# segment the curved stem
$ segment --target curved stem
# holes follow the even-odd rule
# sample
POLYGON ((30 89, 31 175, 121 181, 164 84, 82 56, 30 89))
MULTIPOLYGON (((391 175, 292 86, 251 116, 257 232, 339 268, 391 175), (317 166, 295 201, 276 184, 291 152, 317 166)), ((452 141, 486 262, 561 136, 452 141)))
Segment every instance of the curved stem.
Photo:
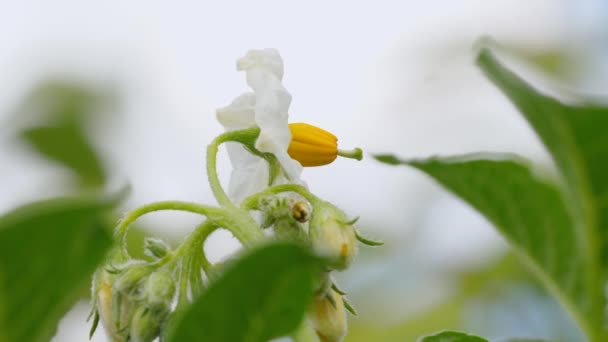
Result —
POLYGON ((126 249, 126 245, 124 242, 129 225, 145 214, 156 211, 165 210, 175 210, 201 214, 215 220, 224 216, 225 216, 225 210, 217 207, 202 205, 190 202, 172 201, 163 201, 148 204, 138 208, 128 213, 121 221, 115 231, 115 238, 123 243, 122 247, 124 255, 129 255, 126 249))
POLYGON ((300 195, 313 204, 320 201, 320 199, 311 193, 305 188, 303 186, 292 184, 283 184, 281 185, 273 186, 263 191, 248 197, 242 202, 241 207, 247 209, 252 209, 256 208, 260 199, 264 197, 273 195, 284 192, 292 192, 296 193, 300 195))
POLYGON ((219 145, 225 142, 232 141, 238 142, 243 144, 254 154, 262 156, 259 151, 254 151, 254 144, 260 131, 260 129, 256 127, 253 128, 227 132, 216 137, 207 147, 207 170, 208 180, 213 193, 219 204, 225 207, 235 207, 231 200, 229 198, 221 185, 217 172, 216 162, 219 145))
POLYGON ((204 272, 208 275, 211 270, 212 264, 208 260, 205 253, 204 248, 204 242, 215 230, 219 228, 218 226, 209 221, 205 221, 197 227, 193 233, 193 247, 201 249, 199 256, 200 256, 200 261, 204 272))
POLYGON ((217 172, 216 162, 218 150, 219 145, 223 142, 221 140, 222 134, 212 141, 212 143, 208 145, 207 150, 207 169, 208 181, 210 185, 212 191, 216 199, 220 205, 228 207, 233 207, 234 205, 229 198, 221 185, 217 172))

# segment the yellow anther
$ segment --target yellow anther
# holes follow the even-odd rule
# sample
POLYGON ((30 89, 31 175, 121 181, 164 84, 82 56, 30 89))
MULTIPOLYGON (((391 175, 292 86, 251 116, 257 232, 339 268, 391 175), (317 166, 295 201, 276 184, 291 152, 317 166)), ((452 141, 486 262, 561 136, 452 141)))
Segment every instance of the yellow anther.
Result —
POLYGON ((329 132, 312 125, 304 123, 293 123, 289 125, 291 133, 292 139, 288 148, 288 153, 291 157, 299 162, 306 167, 320 166, 328 164, 334 161, 338 155, 349 158, 361 160, 362 156, 362 151, 358 148, 352 151, 343 151, 338 149, 336 136, 329 132))
POLYGON ((299 162, 306 167, 327 165, 336 159, 338 151, 337 146, 337 138, 332 134, 320 128, 304 123, 293 123, 289 125, 292 136, 291 142, 288 148, 288 153, 291 157, 299 162))

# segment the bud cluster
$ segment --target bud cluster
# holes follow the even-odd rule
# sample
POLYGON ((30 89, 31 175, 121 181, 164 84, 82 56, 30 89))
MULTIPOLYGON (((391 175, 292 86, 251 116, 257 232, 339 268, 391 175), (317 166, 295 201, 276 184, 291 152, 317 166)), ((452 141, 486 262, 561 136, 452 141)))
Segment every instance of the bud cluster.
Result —
MULTIPOLYGON (((171 272, 161 266, 156 262, 136 261, 132 260, 117 266, 102 268, 96 273, 93 290, 96 320, 100 320, 108 336, 112 341, 119 342, 131 341, 136 342, 151 342, 159 336, 162 327, 171 311, 171 306, 174 298, 176 286, 171 272)), ((168 249, 162 241, 154 239, 146 241, 146 254, 156 257, 168 254, 168 249)), ((92 335, 97 325, 93 324, 92 335)))

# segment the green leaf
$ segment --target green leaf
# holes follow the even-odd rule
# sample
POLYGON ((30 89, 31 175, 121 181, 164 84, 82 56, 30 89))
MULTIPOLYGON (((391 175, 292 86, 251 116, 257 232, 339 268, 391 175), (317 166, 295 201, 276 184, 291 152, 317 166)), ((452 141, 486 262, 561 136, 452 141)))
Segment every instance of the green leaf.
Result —
POLYGON ((99 91, 80 84, 73 83, 63 80, 49 80, 38 85, 28 96, 18 112, 19 118, 29 122, 28 127, 20 132, 20 137, 41 156, 69 168, 78 178, 82 187, 98 187, 104 184, 106 176, 99 155, 87 136, 85 128, 93 113, 97 112, 105 100, 99 91))
POLYGON ((112 204, 107 201, 88 199, 57 199, 31 204, 17 209, 0 218, 0 342, 23 341, 48 341, 54 334, 59 320, 81 295, 80 291, 89 281, 92 274, 97 265, 103 258, 112 241, 110 227, 106 224, 105 215, 112 204))
MULTIPOLYGON (((608 107, 592 104, 570 105, 564 104, 553 98, 541 94, 516 75, 502 66, 489 50, 484 49, 480 52, 477 62, 492 81, 497 85, 522 113, 525 118, 535 130, 551 154, 566 182, 566 191, 576 219, 582 230, 587 230, 586 235, 590 238, 598 236, 601 242, 600 251, 604 270, 608 269, 608 176, 608 107)), ((589 252, 592 256, 597 252, 593 245, 589 252)))
POLYGON ((47 126, 31 128, 22 132, 22 138, 26 140, 39 153, 47 158, 63 165, 73 171, 79 178, 81 185, 88 187, 97 187, 103 185, 105 181, 105 174, 96 152, 84 134, 82 127, 76 122, 61 122, 54 126, 47 126))
POLYGON ((403 161, 402 163, 412 166, 424 172, 479 211, 502 233, 535 274, 553 294, 565 305, 592 340, 599 337, 603 319, 604 297, 597 281, 597 266, 587 253, 591 239, 574 225, 558 188, 553 184, 537 176, 524 164, 512 159, 514 155, 496 154, 474 154, 458 157, 403 161))
POLYGON ((201 296, 193 304, 171 328, 168 341, 201 341, 210 342, 233 341, 262 342, 292 333, 299 325, 312 299, 314 277, 321 269, 321 262, 304 248, 297 245, 282 243, 275 243, 255 250, 237 261, 201 296))
POLYGON ((431 336, 427 336, 420 339, 420 342, 488 342, 488 340, 477 336, 471 335, 465 333, 452 331, 445 331, 431 336))

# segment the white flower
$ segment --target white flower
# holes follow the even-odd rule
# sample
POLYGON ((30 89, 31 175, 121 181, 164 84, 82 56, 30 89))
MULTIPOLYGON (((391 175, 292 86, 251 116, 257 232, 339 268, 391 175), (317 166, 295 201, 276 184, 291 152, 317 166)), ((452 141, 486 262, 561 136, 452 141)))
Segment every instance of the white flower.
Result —
MULTIPOLYGON (((252 88, 253 92, 245 93, 239 96, 228 106, 217 110, 217 118, 227 131, 235 130, 258 126, 261 132, 254 147, 263 152, 270 152, 276 156, 285 173, 277 176, 273 185, 287 182, 301 184, 300 177, 302 170, 300 163, 290 157, 287 152, 291 139, 291 134, 288 124, 288 111, 291 100, 291 96, 281 83, 283 75, 283 62, 278 52, 272 48, 262 50, 252 50, 237 61, 237 69, 245 71, 248 85, 252 88)), ((227 149, 233 168, 229 186, 229 196, 238 202, 248 196, 265 189, 268 185, 269 170, 266 161, 247 152, 239 143, 228 143, 227 149)))

